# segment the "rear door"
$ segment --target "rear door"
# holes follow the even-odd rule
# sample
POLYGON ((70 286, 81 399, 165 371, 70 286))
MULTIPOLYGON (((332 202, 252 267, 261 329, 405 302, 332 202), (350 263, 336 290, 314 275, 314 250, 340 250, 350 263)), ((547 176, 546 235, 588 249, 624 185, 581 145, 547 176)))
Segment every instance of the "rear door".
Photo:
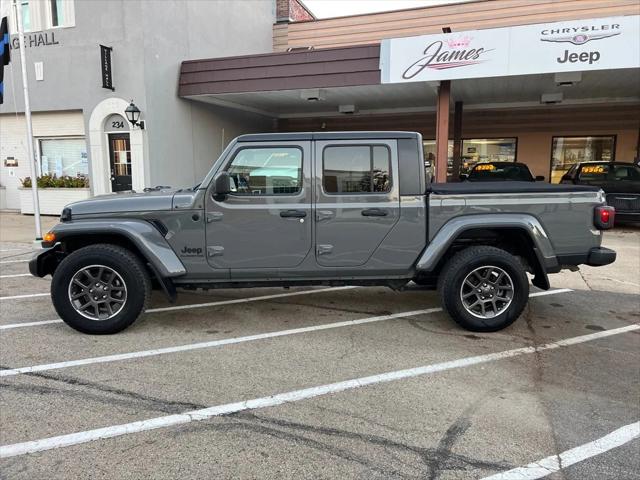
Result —
POLYGON ((398 220, 400 212, 397 148, 396 140, 363 140, 333 141, 316 141, 315 148, 315 158, 316 186, 315 190, 316 258, 319 265, 326 267, 351 267, 365 265, 398 220))
POLYGON ((230 268, 231 276, 244 270, 292 268, 302 263, 312 247, 311 220, 310 141, 273 143, 257 142, 238 146, 231 154, 222 169, 228 172, 234 185, 232 193, 220 198, 208 191, 206 206, 207 225, 206 229, 207 257, 212 268, 230 268))

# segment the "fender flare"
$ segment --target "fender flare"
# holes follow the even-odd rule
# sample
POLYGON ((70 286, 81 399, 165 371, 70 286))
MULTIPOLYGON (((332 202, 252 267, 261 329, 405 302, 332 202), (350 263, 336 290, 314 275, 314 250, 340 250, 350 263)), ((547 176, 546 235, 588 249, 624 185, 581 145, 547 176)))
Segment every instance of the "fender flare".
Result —
POLYGON ((466 231, 479 228, 488 229, 500 229, 509 228, 522 230, 532 240, 534 247, 534 255, 537 260, 537 265, 533 265, 536 276, 533 283, 540 288, 549 289, 549 283, 547 277, 547 272, 554 272, 559 270, 559 264, 549 237, 541 224, 534 216, 526 214, 480 214, 476 215, 467 215, 456 217, 443 225, 423 252, 416 265, 416 270, 420 271, 429 272, 434 270, 451 245, 460 235, 466 231))
MULTIPOLYGON (((56 243, 64 242, 65 238, 101 235, 113 235, 125 237, 134 244, 143 256, 151 265, 153 270, 162 278, 172 278, 186 274, 186 269, 176 254, 162 235, 154 226, 145 220, 127 219, 96 219, 92 220, 79 220, 57 224, 51 231, 56 235, 56 243)), ((30 269, 36 276, 42 276, 50 272, 43 271, 41 266, 46 265, 47 256, 55 254, 58 248, 53 248, 44 250, 35 255, 30 264, 30 269)))

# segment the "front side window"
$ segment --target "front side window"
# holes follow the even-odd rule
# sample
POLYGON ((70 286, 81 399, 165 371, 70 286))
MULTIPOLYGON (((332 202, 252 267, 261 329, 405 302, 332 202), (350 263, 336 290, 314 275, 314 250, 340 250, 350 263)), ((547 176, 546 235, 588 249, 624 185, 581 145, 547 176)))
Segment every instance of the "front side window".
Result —
POLYGON ((238 151, 226 169, 233 182, 232 190, 235 195, 288 195, 300 193, 302 186, 302 149, 295 147, 256 147, 254 148, 243 148, 238 151))
POLYGON ((349 146, 330 146, 325 148, 323 152, 323 188, 326 193, 336 194, 385 193, 391 190, 391 176, 390 152, 387 146, 375 145, 351 145, 349 146))
POLYGON ((614 158, 615 136, 585 136, 581 137, 553 137, 552 149, 551 172, 551 183, 559 183, 564 174, 575 164, 585 162, 611 162, 614 158))

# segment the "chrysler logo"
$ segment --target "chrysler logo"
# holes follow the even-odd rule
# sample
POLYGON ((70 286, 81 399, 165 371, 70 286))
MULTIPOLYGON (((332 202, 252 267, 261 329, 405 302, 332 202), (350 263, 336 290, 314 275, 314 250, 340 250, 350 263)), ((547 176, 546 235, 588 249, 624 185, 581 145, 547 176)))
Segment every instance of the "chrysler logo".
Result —
POLYGON ((613 24, 595 24, 576 27, 548 28, 541 31, 541 41, 561 43, 565 42, 575 45, 582 45, 590 41, 612 37, 620 34, 620 24, 611 23, 613 24))
POLYGON ((592 40, 595 40, 612 37, 620 34, 620 32, 615 33, 610 33, 588 34, 578 34, 571 36, 563 36, 548 38, 541 38, 541 41, 552 42, 566 42, 571 43, 575 45, 582 45, 592 40))

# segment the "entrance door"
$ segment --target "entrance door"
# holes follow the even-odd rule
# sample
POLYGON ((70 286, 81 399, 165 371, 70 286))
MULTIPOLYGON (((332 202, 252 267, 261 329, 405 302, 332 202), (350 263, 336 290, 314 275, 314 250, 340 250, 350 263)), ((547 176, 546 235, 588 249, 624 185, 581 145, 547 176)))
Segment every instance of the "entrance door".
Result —
POLYGON ((397 176, 398 164, 395 141, 356 142, 352 140, 347 143, 336 141, 316 142, 316 177, 322 180, 316 189, 316 257, 319 265, 329 267, 347 267, 365 265, 398 220, 400 213, 400 202, 397 176))
POLYGON ((131 159, 130 142, 129 133, 120 133, 118 134, 108 134, 111 176, 111 187, 113 192, 132 190, 131 159))
POLYGON ((212 190, 207 193, 206 208, 206 226, 207 258, 212 267, 230 269, 231 277, 242 278, 249 274, 249 270, 260 269, 294 268, 303 262, 312 248, 311 216, 310 142, 283 142, 276 144, 257 142, 247 146, 240 146, 232 152, 222 169, 228 172, 232 180, 233 192, 223 198, 214 197, 212 190))

